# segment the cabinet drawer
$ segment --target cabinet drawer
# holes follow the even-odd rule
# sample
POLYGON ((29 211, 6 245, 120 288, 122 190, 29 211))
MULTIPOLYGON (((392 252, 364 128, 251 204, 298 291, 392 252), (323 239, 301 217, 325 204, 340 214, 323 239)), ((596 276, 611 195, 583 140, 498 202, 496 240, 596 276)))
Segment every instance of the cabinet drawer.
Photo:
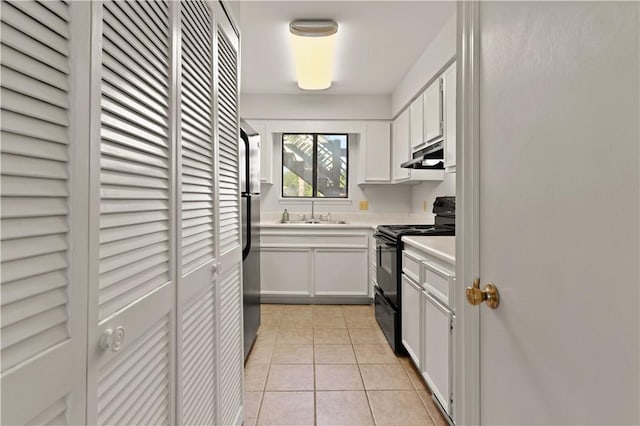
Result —
POLYGON ((422 284, 424 286, 430 291, 435 293, 449 306, 449 296, 454 274, 434 264, 427 262, 423 262, 424 272, 422 284))
POLYGON ((295 246, 318 247, 337 247, 360 248, 368 248, 368 237, 366 234, 358 235, 324 234, 326 235, 313 235, 305 234, 293 235, 268 235, 263 234, 261 237, 261 244, 264 246, 286 246, 291 247, 295 246))
POLYGON ((404 249, 402 252, 402 272, 404 273, 415 281, 420 283, 421 277, 420 272, 422 259, 421 259, 413 253, 404 249))

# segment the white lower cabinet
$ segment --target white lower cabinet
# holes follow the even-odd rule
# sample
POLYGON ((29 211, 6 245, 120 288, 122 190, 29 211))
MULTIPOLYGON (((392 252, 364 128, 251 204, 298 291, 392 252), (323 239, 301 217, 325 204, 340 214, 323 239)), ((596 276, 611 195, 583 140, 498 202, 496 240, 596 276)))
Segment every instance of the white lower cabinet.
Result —
POLYGON ((451 310, 430 293, 422 290, 423 324, 423 347, 421 363, 418 367, 433 393, 448 414, 452 416, 451 395, 452 369, 452 321, 453 315, 451 310))
POLYGON ((368 296, 368 287, 367 285, 368 273, 367 263, 368 257, 367 249, 316 249, 314 252, 314 295, 327 295, 368 296))
POLYGON ((358 229, 314 228, 306 229, 277 226, 272 228, 264 227, 261 237, 261 296, 264 303, 368 303, 370 298, 369 228, 358 229))
POLYGON ((309 296, 312 294, 311 273, 312 250, 303 248, 296 249, 278 248, 263 248, 261 254, 261 290, 262 294, 276 295, 296 295, 309 296))
POLYGON ((407 351, 417 367, 421 370, 422 360, 422 342, 421 329, 422 325, 421 314, 421 287, 403 273, 402 278, 402 286, 401 290, 402 294, 402 315, 401 319, 402 337, 402 342, 407 351))
POLYGON ((402 285, 401 289, 402 341, 405 348, 443 410, 454 422, 453 415, 454 392, 453 385, 453 340, 455 312, 452 303, 455 291, 455 237, 403 237, 404 247, 402 257, 402 285))

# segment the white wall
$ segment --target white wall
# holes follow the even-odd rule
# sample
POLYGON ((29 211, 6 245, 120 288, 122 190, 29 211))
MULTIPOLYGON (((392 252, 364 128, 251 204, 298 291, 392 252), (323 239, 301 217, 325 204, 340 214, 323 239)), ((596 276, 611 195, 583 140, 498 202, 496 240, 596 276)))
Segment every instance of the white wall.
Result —
POLYGON ((426 214, 430 220, 433 220, 432 208, 435 198, 439 196, 456 196, 456 173, 445 173, 444 181, 426 181, 412 187, 411 190, 411 213, 426 214), (426 213, 424 210, 424 203, 426 200, 426 213))
POLYGON ((339 119, 344 120, 380 119, 390 119, 391 97, 386 95, 331 95, 309 94, 287 95, 271 95, 241 94, 240 106, 241 116, 246 119, 265 119, 292 120, 296 119, 313 120, 339 119))
POLYGON ((421 91, 434 76, 444 70, 445 66, 456 54, 456 16, 454 15, 445 25, 434 40, 428 46, 420 57, 408 72, 394 91, 391 98, 391 114, 393 118, 421 91))
MULTIPOLYGON (((356 183, 358 174, 359 136, 355 134, 349 134, 349 201, 341 200, 321 200, 316 202, 316 213, 337 212, 359 212, 359 202, 365 200, 369 202, 369 213, 408 213, 411 209, 411 187, 407 185, 366 185, 360 186, 356 183)), ((275 133, 273 171, 274 185, 261 184, 261 212, 281 212, 286 207, 289 212, 296 213, 300 212, 308 214, 310 210, 310 204, 308 200, 284 200, 281 204, 281 141, 280 134, 275 133)))

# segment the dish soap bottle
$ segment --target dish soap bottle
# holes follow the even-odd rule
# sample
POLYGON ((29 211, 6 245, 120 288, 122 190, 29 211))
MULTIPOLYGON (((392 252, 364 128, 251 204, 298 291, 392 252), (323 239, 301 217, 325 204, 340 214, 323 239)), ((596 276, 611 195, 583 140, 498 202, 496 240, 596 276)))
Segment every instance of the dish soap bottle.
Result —
POLYGON ((282 216, 282 222, 288 222, 289 220, 289 214, 286 208, 285 208, 283 213, 282 216))

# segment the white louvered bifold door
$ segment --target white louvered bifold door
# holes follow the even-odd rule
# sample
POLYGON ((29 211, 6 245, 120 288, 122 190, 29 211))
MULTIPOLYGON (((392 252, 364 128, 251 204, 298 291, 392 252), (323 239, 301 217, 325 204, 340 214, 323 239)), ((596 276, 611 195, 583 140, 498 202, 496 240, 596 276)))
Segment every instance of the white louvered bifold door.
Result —
POLYGON ((178 400, 177 423, 187 425, 212 425, 216 424, 216 287, 215 281, 217 264, 215 248, 214 196, 215 186, 213 130, 213 14, 208 1, 187 1, 181 3, 180 23, 179 100, 180 199, 179 203, 181 234, 180 277, 178 285, 178 400))
POLYGON ((224 11, 219 5, 216 45, 216 105, 217 109, 216 122, 216 138, 218 153, 219 227, 218 225, 220 267, 219 276, 219 377, 219 423, 228 425, 241 423, 243 392, 243 339, 241 279, 242 264, 240 219, 239 166, 238 150, 239 144, 238 91, 238 36, 228 20, 224 11))
POLYGON ((172 127, 172 50, 171 21, 174 7, 167 1, 108 1, 93 4, 93 104, 99 106, 92 118, 92 185, 91 246, 89 320, 88 424, 149 425, 174 423, 175 292, 175 269, 176 249, 173 204, 175 200, 174 139, 172 127))
POLYGON ((0 423, 6 425, 37 424, 84 424, 84 402, 86 366, 86 288, 87 272, 86 199, 88 191, 86 170, 88 103, 85 95, 88 89, 89 43, 85 35, 89 28, 89 5, 52 0, 47 2, 24 1, 3 1, 0 6, 1 28, 1 204, 1 383, 2 391, 0 423))

